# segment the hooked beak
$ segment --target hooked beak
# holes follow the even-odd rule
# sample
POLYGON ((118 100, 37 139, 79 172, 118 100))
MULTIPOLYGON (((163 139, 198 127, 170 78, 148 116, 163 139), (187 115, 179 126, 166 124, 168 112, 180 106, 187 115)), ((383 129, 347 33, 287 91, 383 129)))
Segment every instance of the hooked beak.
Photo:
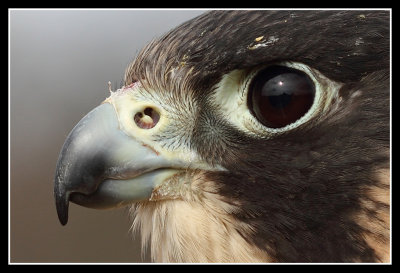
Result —
POLYGON ((127 135, 120 127, 117 114, 112 104, 108 103, 103 103, 85 116, 74 128, 68 136, 63 146, 57 162, 54 185, 54 194, 58 216, 62 226, 68 222, 68 211, 69 201, 91 208, 103 209, 123 206, 135 202, 149 199, 154 188, 188 166, 183 161, 171 159, 167 159, 152 148, 138 140, 127 135))

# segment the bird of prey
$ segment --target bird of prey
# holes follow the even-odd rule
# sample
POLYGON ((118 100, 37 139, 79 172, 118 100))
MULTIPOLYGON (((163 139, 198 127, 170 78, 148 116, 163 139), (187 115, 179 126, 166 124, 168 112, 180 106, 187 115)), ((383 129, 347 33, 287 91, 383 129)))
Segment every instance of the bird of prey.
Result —
POLYGON ((132 217, 133 230, 140 230, 143 247, 150 246, 152 261, 160 262, 390 262, 390 10, 218 10, 207 12, 182 24, 146 46, 126 69, 123 85, 83 118, 73 129, 65 141, 56 166, 54 195, 59 219, 64 226, 67 222, 69 201, 90 208, 104 209, 127 206, 132 217))

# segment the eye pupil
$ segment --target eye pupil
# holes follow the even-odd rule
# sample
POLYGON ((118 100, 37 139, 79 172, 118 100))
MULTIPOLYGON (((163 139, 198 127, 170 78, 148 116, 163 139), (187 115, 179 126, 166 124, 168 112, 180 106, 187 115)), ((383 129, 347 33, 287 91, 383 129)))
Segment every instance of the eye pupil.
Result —
POLYGON ((288 94, 284 93, 280 95, 270 96, 266 95, 262 95, 263 98, 267 98, 272 107, 279 108, 283 108, 287 106, 290 103, 292 95, 290 95, 288 94))
POLYGON ((271 66, 257 74, 250 85, 248 102, 249 108, 258 120, 266 126, 272 128, 282 128, 296 121, 306 114, 313 104, 315 93, 315 88, 313 82, 304 72, 284 66, 271 66))

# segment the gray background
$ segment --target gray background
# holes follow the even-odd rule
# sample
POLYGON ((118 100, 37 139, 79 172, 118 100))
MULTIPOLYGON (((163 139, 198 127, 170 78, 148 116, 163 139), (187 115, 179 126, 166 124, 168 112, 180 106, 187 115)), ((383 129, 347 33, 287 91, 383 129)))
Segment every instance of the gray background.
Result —
POLYGON ((139 236, 133 237, 129 231, 130 223, 127 209, 101 211, 88 209, 70 203, 70 214, 69 223, 63 227, 58 221, 53 198, 53 178, 58 154, 68 133, 81 118, 105 99, 109 94, 107 82, 111 81, 114 90, 122 83, 125 68, 143 46, 151 40, 183 22, 205 12, 200 10, 166 10, 28 10, 10 10, 10 157, 9 165, 10 169, 9 183, 10 187, 10 214, 9 261, 13 263, 50 262, 148 262, 150 257, 141 258, 139 236))

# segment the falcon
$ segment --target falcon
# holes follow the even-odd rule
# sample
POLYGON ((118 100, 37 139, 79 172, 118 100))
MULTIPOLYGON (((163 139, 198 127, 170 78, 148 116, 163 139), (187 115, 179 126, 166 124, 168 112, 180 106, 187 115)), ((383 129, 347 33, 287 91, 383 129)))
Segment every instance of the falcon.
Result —
POLYGON ((229 11, 208 11, 147 44, 126 69, 124 84, 84 117, 69 134, 61 150, 55 172, 54 196, 59 219, 63 226, 67 223, 69 201, 90 208, 105 209, 129 206, 133 230, 140 230, 142 247, 151 247, 151 260, 157 262, 278 262, 390 262, 390 10, 271 10, 229 11))

